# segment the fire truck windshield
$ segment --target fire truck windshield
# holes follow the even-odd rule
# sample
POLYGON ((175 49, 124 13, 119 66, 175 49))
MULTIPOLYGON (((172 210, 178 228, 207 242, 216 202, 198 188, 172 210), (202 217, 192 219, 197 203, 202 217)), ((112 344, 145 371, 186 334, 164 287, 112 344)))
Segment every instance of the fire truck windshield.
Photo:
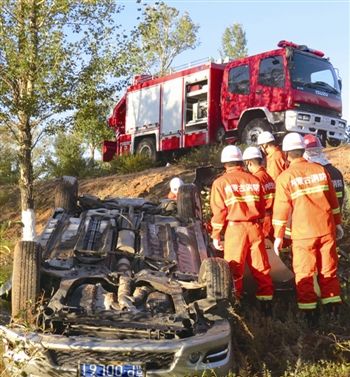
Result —
POLYGON ((291 60, 289 63, 289 67, 291 75, 292 85, 294 89, 309 88, 335 94, 340 94, 340 90, 336 74, 332 66, 328 61, 309 54, 301 53, 295 51, 291 60))

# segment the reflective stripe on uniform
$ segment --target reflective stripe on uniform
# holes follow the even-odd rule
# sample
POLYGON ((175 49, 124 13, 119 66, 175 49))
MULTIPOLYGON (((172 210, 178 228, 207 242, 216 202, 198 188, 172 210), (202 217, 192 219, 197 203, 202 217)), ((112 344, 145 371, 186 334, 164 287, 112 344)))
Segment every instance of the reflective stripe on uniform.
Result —
POLYGON ((287 224, 287 219, 286 221, 282 220, 272 219, 272 224, 275 225, 283 226, 287 224))
POLYGON ((339 296, 332 296, 334 297, 330 297, 321 299, 321 303, 324 304, 333 303, 337 303, 342 302, 341 297, 339 296))
POLYGON ((316 309, 317 305, 317 302, 312 302, 314 303, 298 303, 298 308, 301 309, 316 309))
POLYGON ((298 198, 298 197, 315 193, 317 193, 325 191, 329 191, 329 186, 327 185, 320 185, 318 186, 301 189, 291 193, 291 198, 294 199, 298 198))
POLYGON ((343 193, 341 192, 336 192, 336 196, 339 198, 342 198, 343 197, 343 193))
POLYGON ((340 212, 340 208, 338 207, 339 208, 332 209, 332 213, 335 214, 339 214, 340 212))
POLYGON ((215 223, 211 223, 211 224, 214 230, 215 229, 222 229, 223 228, 223 224, 215 223))
POLYGON ((264 195, 264 199, 273 199, 275 197, 275 193, 271 193, 264 195))
POLYGON ((235 196, 225 200, 225 203, 227 206, 238 202, 247 202, 245 203, 252 202, 258 202, 260 201, 260 197, 255 195, 248 195, 246 196, 235 196))
POLYGON ((288 226, 285 230, 285 235, 290 236, 291 236, 291 228, 288 228, 288 226))
POLYGON ((272 300, 273 296, 271 295, 257 295, 256 298, 261 301, 267 301, 272 300))

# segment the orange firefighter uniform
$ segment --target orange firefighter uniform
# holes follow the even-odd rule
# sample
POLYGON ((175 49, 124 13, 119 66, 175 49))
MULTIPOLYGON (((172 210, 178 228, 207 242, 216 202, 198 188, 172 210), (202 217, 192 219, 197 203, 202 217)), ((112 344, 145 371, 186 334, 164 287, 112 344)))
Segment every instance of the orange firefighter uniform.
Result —
MULTIPOLYGON (((331 179, 338 199, 340 209, 340 213, 342 210, 344 201, 345 193, 345 188, 344 179, 342 173, 336 167, 329 163, 330 164, 322 165, 327 171, 331 179)), ((287 224, 284 237, 285 239, 290 240, 291 236, 291 218, 290 218, 287 224)))
POLYGON ((276 183, 276 193, 273 212, 274 237, 283 238, 289 215, 291 214, 291 221, 293 225, 291 231, 293 262, 296 284, 298 305, 300 309, 315 309, 317 305, 317 296, 314 290, 314 277, 317 277, 321 292, 321 302, 324 304, 341 302, 339 282, 336 275, 337 267, 337 257, 335 239, 336 225, 341 223, 339 205, 332 182, 325 168, 318 164, 308 162, 303 158, 297 158, 291 162, 290 167, 279 176, 276 183))
POLYGON ((266 157, 266 168, 267 172, 275 181, 282 171, 284 171, 287 167, 287 163, 284 155, 280 148, 277 146, 271 146, 271 151, 270 149, 266 157))
POLYGON ((338 199, 340 210, 342 210, 343 206, 344 199, 345 193, 345 188, 344 179, 342 174, 339 169, 336 168, 336 167, 329 163, 330 164, 323 165, 328 172, 332 181, 334 188, 336 192, 336 195, 338 199))
POLYGON ((264 193, 265 205, 265 215, 263 225, 263 231, 265 238, 273 238, 272 215, 273 206, 275 194, 275 183, 271 176, 267 172, 265 168, 261 166, 257 171, 252 174, 257 177, 260 181, 262 185, 264 193))
POLYGON ((242 167, 236 166, 226 168, 226 173, 214 181, 212 186, 210 202, 213 215, 211 223, 213 229, 212 234, 212 239, 220 239, 220 234, 226 225, 224 248, 224 257, 229 263, 232 272, 235 285, 236 295, 239 299, 243 292, 243 276, 245 263, 246 261, 257 283, 257 288, 256 297, 260 300, 271 300, 273 295, 273 286, 271 278, 269 274, 270 268, 264 242, 264 238, 261 224, 264 217, 265 209, 265 204, 263 188, 258 178, 244 171, 242 167))

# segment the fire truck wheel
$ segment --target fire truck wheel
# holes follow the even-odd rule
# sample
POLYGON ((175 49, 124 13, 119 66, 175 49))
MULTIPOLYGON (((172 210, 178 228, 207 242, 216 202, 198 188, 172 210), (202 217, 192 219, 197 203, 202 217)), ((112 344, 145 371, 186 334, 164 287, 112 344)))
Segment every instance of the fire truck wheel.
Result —
POLYGON ((272 130, 270 125, 266 119, 261 118, 257 118, 250 121, 250 122, 245 125, 241 133, 241 139, 242 143, 249 145, 256 145, 257 143, 257 139, 259 134, 265 131, 267 131, 271 132, 272 130))
POLYGON ((31 322, 33 319, 33 314, 40 287, 40 271, 41 249, 40 244, 32 241, 21 241, 16 244, 14 253, 11 300, 12 302, 12 318, 31 322))
POLYGON ((225 140, 225 131, 224 127, 221 126, 217 131, 216 134, 216 141, 221 144, 223 144, 225 140))
POLYGON ((73 213, 77 209, 78 189, 78 182, 76 178, 71 176, 63 176, 56 187, 55 192, 55 208, 60 208, 64 209, 68 213, 73 213))
POLYGON ((331 147, 337 147, 341 144, 341 140, 332 138, 328 138, 327 140, 327 144, 331 147))
POLYGON ((185 184, 180 186, 178 191, 177 198, 177 212, 179 217, 186 219, 191 219, 202 220, 202 209, 200 195, 198 187, 194 184, 185 184))
POLYGON ((138 144, 136 150, 136 154, 144 155, 145 156, 149 158, 153 161, 156 161, 157 157, 157 153, 154 139, 150 138, 143 138, 138 144))

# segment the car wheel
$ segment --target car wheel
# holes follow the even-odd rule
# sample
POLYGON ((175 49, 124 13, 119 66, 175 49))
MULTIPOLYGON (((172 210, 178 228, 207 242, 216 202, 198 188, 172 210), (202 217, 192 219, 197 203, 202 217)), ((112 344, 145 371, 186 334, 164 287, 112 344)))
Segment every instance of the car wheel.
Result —
POLYGON ((256 145, 257 143, 258 135, 263 132, 266 131, 272 132, 272 130, 271 126, 267 120, 262 118, 256 118, 247 123, 244 127, 241 133, 241 142, 248 145, 256 145))
POLYGON ((231 302, 233 301, 233 288, 232 275, 228 263, 224 259, 220 258, 208 258, 203 260, 202 265, 201 263, 198 279, 200 284, 205 284, 207 291, 207 298, 215 301, 227 299, 231 302))
POLYGON ((341 140, 333 138, 328 138, 327 140, 327 144, 331 147, 337 147, 341 144, 341 140))
POLYGON ((154 139, 152 138, 143 138, 138 144, 136 150, 136 154, 139 154, 144 156, 148 158, 153 161, 156 161, 157 157, 157 153, 154 139))
POLYGON ((61 208, 68 213, 72 213, 76 211, 77 207, 78 191, 78 182, 76 178, 71 176, 63 176, 56 187, 55 192, 55 208, 61 208))
POLYGON ((198 187, 194 184, 185 184, 180 186, 178 191, 177 198, 177 210, 178 216, 185 219, 189 219, 202 220, 203 217, 202 210, 200 194, 198 187))
POLYGON ((34 310, 40 287, 40 272, 41 248, 38 243, 31 241, 21 241, 16 244, 14 253, 11 297, 12 305, 12 312, 11 310, 12 319, 17 319, 32 322, 34 310))

